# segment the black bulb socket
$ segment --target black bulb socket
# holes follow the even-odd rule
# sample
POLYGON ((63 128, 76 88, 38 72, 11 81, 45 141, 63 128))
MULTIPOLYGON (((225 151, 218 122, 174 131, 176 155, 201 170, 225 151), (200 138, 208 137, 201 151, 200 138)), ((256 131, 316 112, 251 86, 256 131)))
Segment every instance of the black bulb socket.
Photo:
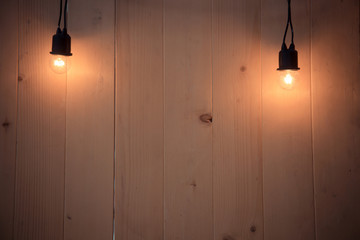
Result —
POLYGON ((288 49, 285 43, 283 43, 282 46, 281 50, 279 53, 279 68, 276 70, 298 70, 300 69, 298 66, 298 53, 295 49, 295 45, 292 43, 288 49))
POLYGON ((71 49, 71 37, 68 35, 67 30, 65 27, 62 32, 60 28, 57 28, 56 34, 54 36, 53 34, 52 45, 52 51, 49 53, 52 54, 57 55, 72 56, 71 49))

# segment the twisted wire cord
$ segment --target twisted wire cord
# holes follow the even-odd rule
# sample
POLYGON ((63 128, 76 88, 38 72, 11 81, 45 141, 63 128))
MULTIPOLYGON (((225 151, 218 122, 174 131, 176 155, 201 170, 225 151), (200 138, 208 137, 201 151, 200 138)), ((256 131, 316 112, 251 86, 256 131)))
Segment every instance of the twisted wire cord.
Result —
POLYGON ((67 14, 68 0, 65 0, 64 13, 64 29, 67 29, 67 14))
POLYGON ((292 37, 291 39, 291 43, 294 44, 294 40, 293 42, 294 37, 294 33, 291 17, 291 13, 290 0, 288 0, 288 17, 285 31, 283 39, 283 44, 285 44, 286 37, 288 29, 289 24, 290 25, 292 37))
POLYGON ((60 11, 58 23, 58 27, 60 28, 62 13, 62 0, 60 0, 60 11))

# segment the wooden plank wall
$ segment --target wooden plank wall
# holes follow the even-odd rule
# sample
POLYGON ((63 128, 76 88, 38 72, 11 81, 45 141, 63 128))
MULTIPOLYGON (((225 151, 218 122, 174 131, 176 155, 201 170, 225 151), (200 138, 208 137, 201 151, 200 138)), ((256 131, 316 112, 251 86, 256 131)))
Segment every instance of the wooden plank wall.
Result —
POLYGON ((1 195, 0 200, 0 239, 12 239, 13 229, 14 191, 16 147, 17 98, 18 54, 18 5, 17 1, 9 1, 2 3, 0 10, 0 28, 7 34, 0 34, 0 121, 0 191, 1 195), (7 24, 11 22, 14 24, 7 24))
POLYGON ((163 53, 163 2, 159 0, 141 0, 137 1, 125 0, 117 2, 117 25, 116 29, 117 37, 116 64, 117 68, 116 75, 116 145, 115 220, 115 234, 117 239, 131 240, 150 239, 163 239, 163 207, 164 137, 164 108, 163 53))
POLYGON ((213 236, 212 211, 212 131, 211 124, 200 121, 200 116, 212 112, 212 90, 211 13, 211 1, 205 0, 194 1, 190 0, 181 1, 175 0, 166 0, 164 8, 164 52, 165 114, 164 118, 165 122, 164 133, 165 146, 164 153, 165 160, 164 177, 164 239, 209 239, 213 236))
POLYGON ((312 85, 314 153, 316 216, 316 225, 317 239, 344 239, 348 240, 360 238, 360 186, 360 105, 359 43, 359 1, 335 1, 313 0, 311 5, 312 13, 312 46, 311 73, 312 85))
POLYGON ((57 15, 58 4, 44 0, 25 1, 19 1, 19 52, 18 56, 19 66, 18 73, 22 80, 18 83, 17 153, 16 164, 14 222, 13 230, 15 239, 63 239, 64 185, 65 133, 65 112, 66 76, 53 74, 49 66, 49 50, 52 44, 49 40, 56 29, 56 25, 51 24, 53 17, 57 15))
MULTIPOLYGON (((296 48, 299 52, 299 65, 301 69, 296 76, 294 88, 290 90, 282 88, 280 82, 281 72, 277 71, 278 63, 278 55, 281 45, 287 18, 287 1, 262 0, 262 9, 261 59, 262 63, 262 124, 264 180, 264 225, 265 239, 276 239, 280 240, 293 239, 315 239, 314 226, 313 178, 312 139, 311 121, 310 82, 310 1, 292 1, 292 20, 295 30, 295 37, 294 41, 296 48)), ((287 46, 290 45, 291 33, 289 28, 287 46)))
POLYGON ((213 140, 214 226, 214 239, 263 239, 262 166, 261 107, 261 63, 260 54, 261 14, 260 1, 249 0, 243 1, 226 1, 218 0, 213 2, 213 133, 213 140))
POLYGON ((71 67, 67 74, 66 125, 65 199, 65 227, 64 231, 65 239, 86 239, 91 240, 112 238, 113 220, 114 144, 114 57, 115 3, 111 0, 96 1, 92 0, 80 0, 76 1, 69 1, 69 29, 72 39, 72 48, 71 67))
POLYGON ((360 187, 360 151, 359 0, 292 0, 292 14, 300 68, 294 90, 281 89, 276 68, 287 15, 286 1, 268 0, 139 0, 69 1, 69 32, 72 37, 71 69, 65 74, 54 74, 48 65, 51 36, 55 33, 58 13, 58 1, 21 0, 6 2, 0 10, 0 27, 5 34, 0 34, 0 192, 0 239, 11 240, 88 239, 153 240, 193 239, 236 240, 244 239, 265 240, 299 239, 314 240, 360 239, 360 187))

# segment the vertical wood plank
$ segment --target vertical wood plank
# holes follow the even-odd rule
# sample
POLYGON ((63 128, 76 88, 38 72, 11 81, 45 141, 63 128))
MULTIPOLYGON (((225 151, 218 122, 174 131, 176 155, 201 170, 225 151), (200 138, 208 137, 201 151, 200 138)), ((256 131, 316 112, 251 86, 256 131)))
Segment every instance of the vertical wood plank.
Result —
POLYGON ((263 239, 262 183, 261 138, 261 96, 260 25, 261 14, 260 1, 246 0, 239 1, 235 0, 227 1, 215 0, 213 8, 213 41, 214 62, 213 71, 214 100, 213 138, 214 178, 214 217, 215 239, 219 240, 242 239, 263 239))
POLYGON ((105 239, 112 240, 113 224, 114 150, 114 46, 115 2, 111 0, 96 1, 92 0, 81 0, 77 1, 70 1, 69 10, 69 33, 72 37, 72 49, 73 55, 71 59, 72 67, 68 72, 66 126, 66 162, 65 239, 105 239))
POLYGON ((137 1, 125 0, 117 0, 117 48, 116 55, 117 59, 116 96, 116 190, 115 231, 116 239, 127 240, 156 240, 163 239, 163 165, 164 143, 163 132, 164 126, 163 121, 164 103, 163 93, 164 89, 163 76, 163 0, 141 0, 137 1))
MULTIPOLYGON (((261 41, 262 61, 263 142, 264 200, 264 239, 275 239, 279 240, 292 239, 314 239, 314 216, 313 193, 312 152, 310 89, 310 1, 292 1, 292 19, 295 32, 295 44, 299 54, 299 65, 301 69, 296 77, 296 83, 291 91, 280 87, 280 72, 275 70, 278 66, 278 55, 281 45, 287 18, 287 1, 262 0, 262 37, 261 41)), ((287 45, 290 45, 290 37, 288 37, 287 45)))
POLYGON ((201 122, 199 118, 202 114, 211 113, 212 109, 212 75, 211 36, 211 0, 205 0, 194 1, 188 0, 180 1, 174 0, 165 0, 164 54, 165 68, 165 190, 165 239, 183 239, 189 240, 213 238, 212 197, 212 128, 210 123, 201 122))
POLYGON ((5 34, 0 34, 0 123, 0 190, 1 194, 0 203, 0 239, 7 240, 13 239, 13 223, 15 171, 16 145, 16 128, 17 106, 17 87, 18 65, 18 1, 7 1, 2 3, 0 10, 0 28, 5 34))
POLYGON ((65 100, 66 78, 64 74, 58 75, 51 71, 49 65, 52 35, 56 32, 57 15, 59 6, 57 2, 42 0, 19 0, 19 75, 23 80, 19 82, 18 93, 18 117, 16 175, 15 202, 14 239, 32 239, 36 240, 63 239, 64 175, 65 141, 65 100))
POLYGON ((321 240, 330 239, 360 239, 360 208, 359 204, 360 200, 360 98, 359 63, 359 1, 336 1, 312 0, 312 64, 311 69, 313 92, 313 112, 315 179, 316 213, 317 239, 321 240))

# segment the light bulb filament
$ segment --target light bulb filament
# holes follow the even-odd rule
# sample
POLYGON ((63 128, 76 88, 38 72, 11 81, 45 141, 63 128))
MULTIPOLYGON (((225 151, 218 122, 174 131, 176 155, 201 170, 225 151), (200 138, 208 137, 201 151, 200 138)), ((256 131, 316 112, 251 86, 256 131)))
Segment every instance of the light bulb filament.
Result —
POLYGON ((58 58, 54 60, 54 66, 59 67, 64 67, 65 66, 65 62, 60 58, 58 58))
POLYGON ((287 85, 291 85, 293 83, 293 79, 290 73, 288 73, 284 78, 284 83, 287 85))

